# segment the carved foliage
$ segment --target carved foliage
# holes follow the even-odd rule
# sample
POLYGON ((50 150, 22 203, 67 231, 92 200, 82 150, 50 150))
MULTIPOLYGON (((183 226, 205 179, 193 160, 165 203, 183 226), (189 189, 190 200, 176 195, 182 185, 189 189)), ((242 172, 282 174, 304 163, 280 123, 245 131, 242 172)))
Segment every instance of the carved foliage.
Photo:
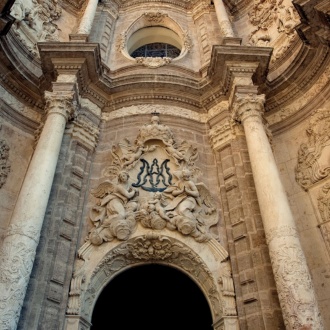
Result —
POLYGON ((319 315, 312 282, 303 252, 302 252, 297 231, 294 227, 286 226, 281 226, 270 231, 266 237, 270 252, 271 261, 277 288, 283 312, 284 321, 287 328, 294 329, 323 329, 322 322, 319 315))
POLYGON ((252 9, 249 14, 249 21, 255 28, 249 36, 249 41, 252 46, 268 46, 273 41, 283 36, 281 44, 281 47, 275 49, 272 60, 273 61, 282 56, 292 43, 296 34, 294 28, 299 24, 299 16, 291 4, 285 4, 285 0, 255 0, 252 9))
POLYGON ((121 244, 107 254, 93 272, 87 288, 82 293, 82 315, 88 316, 91 315, 91 309, 96 298, 96 294, 116 273, 129 266, 145 262, 155 262, 173 265, 183 270, 197 281, 207 296, 212 305, 214 313, 218 316, 222 314, 222 310, 219 293, 218 294, 217 286, 211 273, 201 258, 187 247, 175 239, 154 234, 148 234, 133 239, 121 244))
POLYGON ((23 240, 19 242, 14 243, 10 240, 5 240, 0 251, 0 262, 1 266, 0 279, 0 289, 1 293, 0 298, 0 329, 16 329, 22 302, 29 279, 35 254, 35 248, 23 240))
POLYGON ((325 147, 329 145, 330 141, 330 135, 329 131, 330 123, 330 110, 324 109, 320 109, 312 116, 309 127, 306 131, 308 138, 307 142, 301 144, 298 153, 298 162, 295 169, 295 177, 297 182, 305 191, 312 185, 329 176, 330 172, 330 166, 322 165, 319 162, 325 147))
POLYGON ((136 63, 141 64, 147 67, 152 68, 157 68, 165 65, 171 63, 172 59, 173 58, 167 57, 137 57, 136 59, 136 63))
POLYGON ((5 184, 7 177, 10 171, 11 167, 8 160, 9 158, 9 151, 10 149, 6 141, 4 140, 0 140, 0 189, 5 184))

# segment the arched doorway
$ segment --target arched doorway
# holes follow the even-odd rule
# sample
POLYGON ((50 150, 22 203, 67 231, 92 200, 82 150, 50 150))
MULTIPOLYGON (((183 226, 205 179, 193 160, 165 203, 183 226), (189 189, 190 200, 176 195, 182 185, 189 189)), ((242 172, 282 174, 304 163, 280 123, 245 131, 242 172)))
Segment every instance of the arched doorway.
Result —
POLYGON ((97 301, 93 313, 91 330, 119 330, 140 329, 149 330, 153 329, 162 330, 171 330, 194 329, 209 330, 213 329, 211 312, 206 299, 196 283, 192 281, 189 277, 182 272, 174 268, 162 265, 154 264, 133 267, 121 273, 112 280, 103 290, 97 301))

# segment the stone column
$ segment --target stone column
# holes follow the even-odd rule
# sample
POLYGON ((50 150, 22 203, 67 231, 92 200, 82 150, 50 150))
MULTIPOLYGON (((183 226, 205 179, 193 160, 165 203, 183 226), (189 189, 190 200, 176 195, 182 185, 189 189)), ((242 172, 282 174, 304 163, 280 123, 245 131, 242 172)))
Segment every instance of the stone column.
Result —
POLYGON ((67 120, 75 112, 74 99, 75 92, 72 87, 76 82, 68 83, 59 76, 57 86, 53 86, 55 93, 45 92, 47 112, 47 117, 32 158, 14 209, 9 228, 5 234, 3 244, 0 251, 0 328, 4 330, 16 329, 20 313, 33 265, 36 251, 51 189, 63 136, 67 120), (70 88, 63 89, 65 85, 70 88))
POLYGON ((89 0, 86 8, 80 22, 78 29, 77 34, 80 34, 89 35, 95 15, 98 3, 98 0, 89 0))
POLYGON ((215 0, 213 1, 217 17, 221 30, 222 33, 224 37, 228 37, 230 38, 235 37, 232 26, 230 21, 226 10, 222 0, 215 0))
POLYGON ((285 323, 287 329, 323 329, 309 270, 305 259, 287 197, 281 182, 279 174, 262 120, 262 115, 264 111, 264 95, 260 95, 244 93, 236 93, 234 97, 233 108, 236 118, 241 121, 244 127, 256 190, 261 212, 275 280, 285 323))

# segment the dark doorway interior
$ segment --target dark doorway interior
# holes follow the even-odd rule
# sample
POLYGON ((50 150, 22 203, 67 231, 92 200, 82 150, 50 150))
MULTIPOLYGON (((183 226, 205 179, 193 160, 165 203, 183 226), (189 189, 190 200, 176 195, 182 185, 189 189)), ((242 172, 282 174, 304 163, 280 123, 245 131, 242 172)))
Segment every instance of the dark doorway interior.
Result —
POLYGON ((197 285, 185 274, 173 268, 155 264, 135 267, 122 273, 117 276, 108 284, 99 297, 95 306, 92 318, 92 330, 186 330, 190 329, 195 330, 209 330, 213 329, 210 309, 205 297, 197 285))

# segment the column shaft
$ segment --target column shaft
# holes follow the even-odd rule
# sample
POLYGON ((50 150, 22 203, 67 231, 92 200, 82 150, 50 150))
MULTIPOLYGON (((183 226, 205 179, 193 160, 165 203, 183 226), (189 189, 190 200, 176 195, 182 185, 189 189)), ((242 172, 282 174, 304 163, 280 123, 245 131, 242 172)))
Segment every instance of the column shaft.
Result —
POLYGON ((59 154, 64 131, 69 112, 66 104, 52 104, 36 148, 32 158, 14 209, 10 225, 5 235, 3 243, 0 252, 0 328, 4 330, 9 330, 16 329, 21 309, 23 303, 33 264, 45 213, 51 189, 59 154))
POLYGON ((244 127, 255 185, 262 217, 277 289, 285 323, 287 329, 323 329, 312 283, 307 264, 300 242, 287 196, 283 187, 273 154, 262 122, 263 102, 263 96, 256 96, 252 100, 247 97, 247 101, 240 104, 237 108, 244 127))
POLYGON ((224 37, 235 37, 231 23, 222 0, 214 0, 214 5, 217 17, 221 30, 222 33, 224 37))
POLYGON ((88 4, 84 12, 82 19, 81 19, 77 33, 78 34, 89 34, 91 30, 92 24, 93 23, 96 11, 97 10, 98 0, 89 0, 88 3, 88 4))

